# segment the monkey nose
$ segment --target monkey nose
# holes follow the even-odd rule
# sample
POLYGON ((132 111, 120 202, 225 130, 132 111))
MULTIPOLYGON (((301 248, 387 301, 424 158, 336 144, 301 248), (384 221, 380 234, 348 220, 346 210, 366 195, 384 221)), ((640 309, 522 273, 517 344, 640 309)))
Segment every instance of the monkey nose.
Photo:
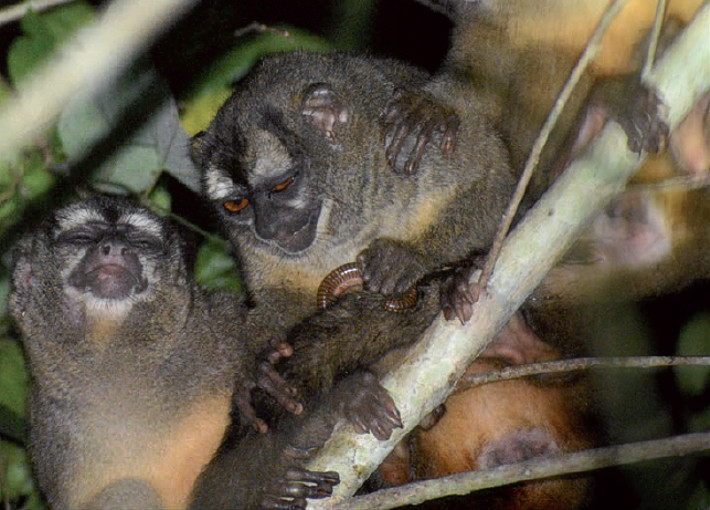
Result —
POLYGON ((124 256, 128 254, 129 250, 125 243, 117 240, 109 240, 102 243, 99 248, 101 255, 106 256, 124 256))

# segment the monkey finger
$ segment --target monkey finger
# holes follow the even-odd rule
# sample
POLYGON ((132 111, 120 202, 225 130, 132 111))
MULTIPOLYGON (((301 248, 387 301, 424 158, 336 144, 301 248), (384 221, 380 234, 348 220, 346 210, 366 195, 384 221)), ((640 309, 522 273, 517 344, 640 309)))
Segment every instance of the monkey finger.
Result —
POLYGON ((266 362, 259 365, 260 374, 257 379, 258 386, 265 391, 283 407, 290 412, 297 415, 302 413, 303 407, 301 403, 294 397, 297 392, 295 388, 291 385, 266 362))
POLYGON ((394 171, 403 171, 404 169, 399 167, 398 164, 399 157, 405 142, 409 135, 408 126, 403 122, 397 122, 391 126, 386 137, 386 153, 387 161, 394 171))
POLYGON ((317 471, 312 471, 297 467, 293 467, 287 470, 285 477, 286 480, 309 484, 313 483, 318 484, 335 485, 339 484, 340 480, 339 474, 334 471, 321 472, 317 471))
POLYGON ((297 447, 293 445, 287 445, 283 452, 284 457, 291 460, 306 460, 310 459, 313 455, 319 448, 318 446, 302 447, 297 447))
POLYGON ((433 134, 435 127, 433 120, 425 123, 419 130, 414 147, 405 165, 405 173, 409 175, 415 173, 426 151, 426 148, 433 134))
POLYGON ((293 347, 288 343, 284 341, 280 341, 277 337, 272 337, 270 341, 270 345, 273 350, 269 355, 267 359, 273 364, 277 362, 281 359, 290 357, 293 353, 293 347))
POLYGON ((251 396, 249 390, 243 387, 236 390, 233 397, 233 401, 240 413, 255 429, 258 433, 266 433, 268 430, 268 426, 265 421, 258 417, 254 408, 251 403, 251 396))
POLYGON ((267 379, 271 383, 275 384, 277 391, 285 393, 286 395, 293 396, 297 395, 298 389, 291 384, 268 362, 263 362, 259 364, 258 373, 263 378, 258 380, 266 383, 267 379))
POLYGON ((452 114, 446 117, 446 121, 439 127, 443 127, 443 133, 442 140, 439 146, 446 157, 456 149, 458 131, 460 126, 460 121, 457 114, 452 114))
POLYGON ((262 510, 305 510, 307 506, 306 498, 284 499, 276 496, 266 495, 262 498, 261 507, 262 510))

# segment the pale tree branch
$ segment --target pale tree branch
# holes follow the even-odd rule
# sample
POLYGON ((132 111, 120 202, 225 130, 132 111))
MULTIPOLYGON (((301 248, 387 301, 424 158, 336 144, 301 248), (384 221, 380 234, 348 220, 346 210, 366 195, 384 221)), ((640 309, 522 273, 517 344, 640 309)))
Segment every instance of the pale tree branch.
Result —
POLYGON ((32 143, 44 134, 59 115, 68 101, 81 90, 94 93, 113 82, 135 59, 152 42, 194 4, 198 0, 115 0, 98 20, 78 33, 74 38, 61 48, 56 56, 24 85, 16 96, 6 102, 0 113, 0 159, 9 158, 24 146, 32 143))
MULTIPOLYGON (((341 481, 332 498, 308 503, 313 508, 333 508, 352 495, 377 467, 397 443, 418 424, 423 417, 446 398, 465 369, 493 338, 571 244, 584 226, 619 192, 644 159, 628 150, 626 135, 617 123, 609 123, 584 154, 570 166, 509 236, 502 250, 486 292, 474 307, 472 319, 463 326, 438 317, 399 367, 381 381, 393 397, 401 413, 405 428, 396 430, 390 441, 379 441, 370 435, 356 435, 348 425, 339 424, 323 451, 309 465, 309 469, 321 471, 334 470, 340 474, 341 481)), ((647 83, 656 90, 668 108, 666 120, 671 128, 675 127, 710 86, 710 47, 707 43, 710 24, 710 3, 701 8, 695 18, 649 74, 647 83)))
POLYGON ((549 137, 574 90, 590 64, 599 52, 602 40, 612 22, 625 6, 628 0, 615 0, 606 10, 603 15, 588 42, 583 53, 579 58, 557 98, 534 143, 507 209, 495 237, 478 281, 479 288, 484 289, 491 275, 502 245, 522 201, 534 171, 537 167, 540 157, 549 137))
POLYGON ((28 11, 32 10, 37 12, 41 12, 56 6, 73 2, 77 0, 29 0, 1 9, 0 10, 0 25, 2 25, 16 21, 22 18, 28 11))
POLYGON ((639 368, 647 369, 656 368, 665 368, 677 366, 710 366, 710 356, 635 356, 631 357, 596 357, 567 359, 526 364, 507 367, 495 371, 472 374, 466 374, 461 378, 456 386, 456 392, 482 385, 525 377, 593 369, 605 369, 614 368, 618 369, 639 368))
POLYGON ((575 452, 499 466, 493 469, 468 472, 448 476, 436 479, 412 483, 401 487, 382 490, 372 494, 352 499, 339 506, 339 510, 384 510, 407 505, 415 505, 430 500, 448 496, 465 495, 475 491, 526 481, 572 474, 644 461, 681 456, 710 450, 710 433, 695 433, 666 438, 575 452))

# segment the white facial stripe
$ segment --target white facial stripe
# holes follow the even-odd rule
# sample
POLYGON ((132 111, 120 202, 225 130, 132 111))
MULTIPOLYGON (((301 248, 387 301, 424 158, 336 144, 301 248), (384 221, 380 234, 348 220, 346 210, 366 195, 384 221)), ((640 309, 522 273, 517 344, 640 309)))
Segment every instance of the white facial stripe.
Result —
POLYGON ((162 236, 163 233, 160 224, 154 219, 138 213, 129 213, 121 216, 119 219, 118 223, 124 223, 133 226, 139 230, 152 234, 158 237, 162 236))
POLYGON ((205 176, 206 190, 208 196, 214 200, 222 200, 231 196, 235 193, 235 187, 232 179, 221 170, 210 166, 205 176))
POLYGON ((80 207, 78 208, 69 208, 61 214, 58 213, 57 220, 60 230, 65 231, 90 222, 104 221, 104 217, 95 210, 80 207))
POLYGON ((250 179, 252 184, 259 183, 265 178, 284 174, 293 164, 291 158, 283 144, 273 135, 266 131, 261 131, 256 135, 255 150, 255 159, 254 166, 250 174, 250 179))

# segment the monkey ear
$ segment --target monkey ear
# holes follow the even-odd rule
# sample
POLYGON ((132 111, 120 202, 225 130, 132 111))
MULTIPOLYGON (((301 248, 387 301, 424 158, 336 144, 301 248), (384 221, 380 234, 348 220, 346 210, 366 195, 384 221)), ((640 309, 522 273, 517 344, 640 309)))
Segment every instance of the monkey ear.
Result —
POLYGON ((326 83, 315 83, 306 88, 302 107, 302 115, 315 127, 317 131, 321 132, 332 146, 338 147, 340 144, 338 137, 339 128, 349 122, 351 118, 351 112, 349 107, 345 100, 326 83))
POLYGON ((207 139, 207 135, 205 131, 200 131, 193 137, 191 141, 191 145, 190 154, 192 159, 198 166, 202 166, 203 162, 204 150, 208 144, 207 139))
POLYGON ((32 247, 32 240, 30 236, 22 238, 13 248, 12 253, 12 267, 13 267, 11 279, 15 287, 19 289, 24 289, 32 287, 36 284, 36 280, 32 272, 32 266, 30 260, 30 255, 32 247))

